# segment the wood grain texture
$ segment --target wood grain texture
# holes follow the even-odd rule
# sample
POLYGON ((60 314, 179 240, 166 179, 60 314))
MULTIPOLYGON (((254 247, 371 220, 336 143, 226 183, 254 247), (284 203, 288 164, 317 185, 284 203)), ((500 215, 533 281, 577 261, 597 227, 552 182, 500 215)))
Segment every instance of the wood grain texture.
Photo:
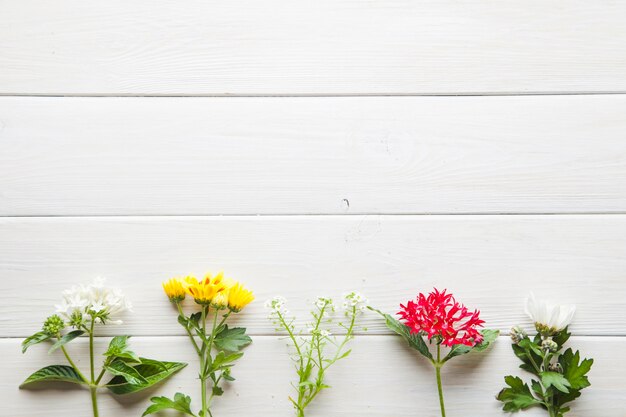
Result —
POLYGON ((626 96, 514 97, 219 98, 0 98, 0 215, 317 214, 392 213, 559 213, 626 212, 626 142, 622 136, 626 126, 626 96))
POLYGON ((612 0, 552 2, 538 0, 459 3, 452 0, 375 0, 366 2, 350 0, 321 0, 313 2, 283 0, 187 1, 182 8, 179 1, 95 1, 65 0, 52 3, 34 0, 4 1, 0 2, 0 92, 4 94, 105 94, 172 95, 299 94, 433 94, 603 92, 626 91, 626 25, 626 4, 612 0))
MULTIPOLYGON (((290 308, 301 319, 317 295, 337 296, 355 289, 367 294, 373 305, 394 313, 399 303, 435 286, 452 290, 467 306, 480 308, 488 326, 505 330, 518 323, 530 325, 523 312, 523 300, 530 291, 579 307, 572 330, 579 335, 626 335, 625 285, 626 253, 626 215, 572 215, 566 216, 288 216, 57 218, 0 219, 0 275, 3 279, 3 297, 7 302, 0 303, 0 336, 26 336, 34 332, 59 299, 61 289, 103 275, 126 292, 135 305, 136 313, 128 317, 126 326, 112 331, 138 335, 183 335, 172 308, 160 288, 160 282, 171 276, 222 270, 245 283, 256 292, 257 300, 242 315, 240 324, 248 327, 253 334, 271 334, 274 328, 267 319, 262 302, 279 293, 291 300, 290 308)), ((371 332, 383 331, 379 318, 370 313, 364 322, 371 332)))
MULTIPOLYGON (((370 417, 390 416, 399 417, 430 416, 439 415, 434 372, 424 358, 416 356, 399 338, 390 336, 360 336, 352 342, 353 354, 328 371, 328 381, 332 388, 322 393, 308 411, 309 417, 351 417, 355 415, 370 417)), ((216 400, 214 416, 287 417, 293 415, 287 398, 291 389, 289 383, 295 375, 284 339, 259 335, 246 350, 243 358, 235 367, 232 374, 238 379, 227 388, 225 396, 216 400)), ((504 374, 523 374, 511 350, 509 338, 501 337, 491 351, 453 359, 442 371, 448 416, 453 417, 492 417, 504 415, 494 397, 503 386, 504 374)), ((91 409, 88 391, 69 388, 18 390, 17 386, 30 372, 52 363, 64 363, 62 355, 57 352, 51 357, 46 354, 47 348, 36 346, 22 356, 17 339, 0 340, 0 353, 5 360, 5 375, 0 382, 0 398, 12 400, 4 402, 3 416, 28 417, 43 415, 50 417, 76 417, 89 415, 91 409)), ((567 417, 623 417, 623 406, 626 396, 621 379, 626 369, 626 362, 613 360, 626 348, 624 338, 602 337, 573 337, 569 345, 580 350, 583 357, 593 357, 595 361, 590 376, 592 387, 585 390, 567 417)), ((132 338, 132 348, 146 356, 189 362, 189 366, 163 385, 144 393, 116 400, 104 392, 101 396, 101 416, 139 416, 152 395, 172 395, 179 390, 192 396, 196 409, 199 400, 196 357, 185 337, 132 338)), ((70 345, 70 351, 84 368, 88 360, 85 339, 70 345)), ((546 415, 540 409, 524 412, 524 417, 537 417, 546 415)), ((99 339, 101 349, 108 341, 99 339)))

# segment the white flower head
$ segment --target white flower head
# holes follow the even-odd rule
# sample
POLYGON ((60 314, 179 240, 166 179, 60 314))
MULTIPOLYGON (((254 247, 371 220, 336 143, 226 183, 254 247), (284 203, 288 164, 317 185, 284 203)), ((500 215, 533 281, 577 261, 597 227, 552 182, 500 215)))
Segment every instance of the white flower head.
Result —
POLYGON ((264 307, 270 310, 269 316, 272 317, 279 315, 285 316, 289 314, 288 310, 286 308, 286 302, 287 302, 285 298, 281 296, 275 296, 274 298, 267 300, 264 305, 264 307))
POLYGON ((552 304, 544 300, 537 300, 532 292, 526 301, 525 312, 533 321, 538 332, 545 334, 555 334, 562 330, 570 324, 577 308, 573 305, 558 305, 552 304))
POLYGON ((319 297, 315 300, 314 304, 317 308, 321 310, 321 309, 326 308, 331 311, 334 311, 334 305, 332 299, 327 297, 319 297))
POLYGON ((364 311, 369 301, 363 295, 355 291, 350 292, 344 295, 343 309, 345 310, 347 315, 354 307, 358 313, 364 311))
POLYGON ((118 315, 126 311, 132 311, 132 306, 123 293, 117 288, 105 287, 105 278, 99 277, 87 286, 83 285, 73 286, 69 289, 62 292, 62 299, 61 304, 55 305, 57 313, 72 321, 73 317, 80 316, 84 317, 88 322, 93 318, 95 323, 106 322, 116 324, 121 324, 122 320, 108 320, 113 316, 118 315))

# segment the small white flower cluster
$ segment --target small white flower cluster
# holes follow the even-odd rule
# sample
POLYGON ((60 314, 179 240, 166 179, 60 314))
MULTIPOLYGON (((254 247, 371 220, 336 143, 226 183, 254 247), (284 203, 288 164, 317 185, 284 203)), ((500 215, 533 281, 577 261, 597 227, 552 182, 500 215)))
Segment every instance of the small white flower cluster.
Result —
POLYGON ((315 306, 319 309, 326 308, 330 311, 334 311, 335 307, 331 298, 325 297, 318 297, 314 303, 315 306))
POLYGON ((363 312, 367 306, 368 302, 368 299, 358 292, 354 291, 344 295, 343 309, 347 312, 350 311, 354 306, 357 312, 363 312))
POLYGON ((57 313, 71 322, 76 321, 77 316, 89 322, 92 317, 96 317, 94 322, 101 322, 103 316, 109 323, 116 324, 122 324, 122 320, 108 320, 113 316, 118 315, 126 311, 132 311, 132 306, 123 293, 117 288, 105 287, 105 278, 97 277, 91 284, 74 286, 62 293, 63 298, 61 304, 55 306, 57 313))
POLYGON ((270 318, 278 316, 279 314, 284 317, 288 315, 289 311, 286 308, 286 299, 281 296, 275 296, 275 297, 266 301, 264 307, 270 310, 269 314, 270 318))
POLYGON ((306 330, 312 335, 318 335, 322 337, 329 337, 333 334, 331 332, 325 329, 316 329, 312 327, 311 327, 306 330))

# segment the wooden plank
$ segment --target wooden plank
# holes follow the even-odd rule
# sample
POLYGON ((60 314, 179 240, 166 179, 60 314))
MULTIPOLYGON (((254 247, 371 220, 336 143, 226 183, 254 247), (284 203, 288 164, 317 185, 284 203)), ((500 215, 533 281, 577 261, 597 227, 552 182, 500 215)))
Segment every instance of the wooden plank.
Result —
MULTIPOLYGON (((432 416, 439 415, 434 372, 426 361, 412 352, 396 336, 362 336, 354 340, 352 356, 329 370, 328 379, 332 389, 323 392, 310 408, 309 416, 412 417, 416 415, 432 416)), ((214 415, 243 415, 252 417, 289 416, 293 414, 287 399, 295 373, 284 340, 269 336, 257 336, 233 371, 237 381, 227 388, 224 396, 215 400, 214 415)), ((31 372, 50 363, 64 363, 62 355, 58 351, 50 357, 41 346, 34 347, 24 355, 20 354, 18 339, 0 339, 0 353, 5 360, 5 372, 0 384, 0 398, 11 399, 3 404, 5 414, 14 417, 27 417, 44 414, 49 417, 86 416, 92 412, 88 392, 80 389, 18 390, 17 386, 31 372)), ((494 397, 503 385, 503 377, 507 374, 522 374, 510 349, 508 337, 501 337, 490 352, 454 359, 442 370, 448 416, 491 417, 503 415, 494 397)), ((568 417, 601 415, 605 417, 622 417, 626 395, 621 378, 626 370, 626 362, 615 360, 626 347, 626 339, 611 337, 573 337, 570 345, 580 350, 583 356, 596 358, 590 376, 592 386, 585 390, 568 417)), ((198 408, 199 392, 196 357, 184 337, 132 338, 134 350, 147 356, 190 362, 190 366, 183 370, 167 383, 147 393, 115 400, 104 391, 100 397, 101 416, 140 415, 152 395, 171 395, 180 390, 192 396, 194 409, 198 408)), ((87 362, 85 339, 70 345, 70 351, 84 368, 87 362)), ((542 410, 530 410, 524 413, 524 417, 537 417, 546 415, 542 410)), ((104 347, 106 340, 99 340, 98 351, 104 347)))
POLYGON ((612 0, 552 2, 538 0, 459 3, 453 0, 376 0, 365 2, 349 0, 321 0, 313 2, 286 0, 187 1, 183 8, 178 1, 133 1, 113 0, 104 2, 20 0, 0 2, 0 93, 9 94, 91 95, 96 94, 180 95, 287 94, 444 94, 602 92, 626 91, 626 4, 612 0))
POLYGON ((626 211, 626 143, 622 137, 626 126, 626 96, 600 96, 538 97, 254 98, 62 98, 0 98, 0 215, 253 214, 437 213, 561 213, 626 211))
MULTIPOLYGON (((112 284, 122 287, 136 307, 136 313, 127 317, 124 327, 112 331, 140 335, 183 335, 174 310, 160 289, 160 281, 176 275, 224 270, 233 278, 241 280, 254 290, 258 300, 242 313, 240 323, 255 334, 273 334, 273 327, 266 317, 262 302, 280 293, 291 301, 290 309, 302 320, 317 295, 338 296, 353 289, 366 293, 373 305, 394 313, 399 303, 433 287, 448 288, 470 307, 480 308, 488 326, 505 330, 516 324, 531 325, 523 312, 523 300, 531 290, 542 296, 579 305, 573 328, 578 335, 626 335, 626 310, 622 307, 626 296, 626 215, 572 215, 566 216, 236 216, 219 217, 9 218, 0 219, 0 276, 3 282, 3 299, 11 301, 0 303, 0 336, 26 336, 34 332, 59 300, 61 290, 99 275, 108 276, 112 284)), ((384 330, 379 318, 369 313, 363 323, 374 333, 384 330)))

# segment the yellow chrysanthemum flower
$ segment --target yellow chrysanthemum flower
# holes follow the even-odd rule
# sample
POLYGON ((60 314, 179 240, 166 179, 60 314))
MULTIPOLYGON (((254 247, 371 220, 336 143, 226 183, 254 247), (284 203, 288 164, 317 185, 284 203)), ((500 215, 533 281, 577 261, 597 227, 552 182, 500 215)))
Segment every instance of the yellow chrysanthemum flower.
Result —
POLYGON ((254 300, 254 296, 252 292, 239 283, 235 283, 228 292, 228 305, 231 310, 235 312, 239 312, 247 305, 254 300))
POLYGON ((185 299, 185 290, 182 283, 180 279, 176 278, 171 279, 162 283, 163 288, 170 301, 175 302, 179 302, 185 299))
POLYGON ((202 305, 209 305, 217 295, 226 292, 228 288, 222 272, 213 277, 208 273, 205 278, 199 281, 194 278, 196 277, 189 277, 185 278, 185 283, 184 288, 187 293, 193 297, 195 302, 202 305))

